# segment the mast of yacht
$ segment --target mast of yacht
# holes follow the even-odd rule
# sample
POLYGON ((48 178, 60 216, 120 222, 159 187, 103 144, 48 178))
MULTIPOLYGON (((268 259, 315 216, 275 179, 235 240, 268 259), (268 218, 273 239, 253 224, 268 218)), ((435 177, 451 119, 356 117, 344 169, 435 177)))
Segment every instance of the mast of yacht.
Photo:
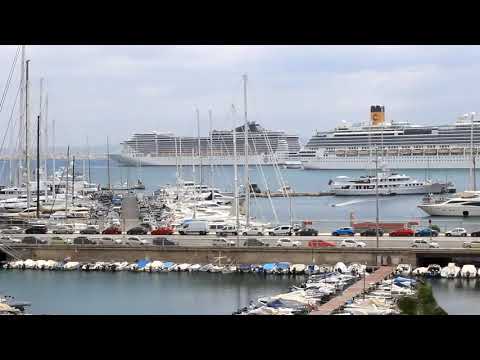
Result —
POLYGON ((196 214, 197 198, 196 189, 197 185, 196 182, 195 169, 195 165, 194 160, 195 162, 194 155, 194 149, 192 146, 192 174, 194 186, 193 192, 194 206, 193 219, 196 219, 196 214))
POLYGON ((244 127, 245 156, 245 167, 244 180, 246 208, 245 214, 246 216, 246 226, 248 229, 250 222, 250 187, 249 183, 248 162, 248 128, 247 105, 247 74, 243 74, 244 92, 244 118, 245 122, 244 127))
POLYGON ((24 106, 25 98, 25 45, 22 45, 21 56, 21 63, 20 86, 20 94, 19 115, 18 138, 19 139, 18 150, 18 170, 16 180, 16 186, 19 187, 23 180, 23 174, 22 157, 21 155, 23 151, 23 141, 25 132, 24 127, 24 118, 26 110, 24 106))
MULTIPOLYGON (((44 81, 43 77, 40 78, 39 99, 39 108, 38 123, 42 122, 43 124, 42 108, 43 102, 42 104, 43 92, 43 85, 44 81)), ((41 140, 40 133, 40 127, 38 127, 37 132, 38 132, 37 141, 37 151, 38 153, 37 158, 37 162, 41 163, 40 155, 39 157, 41 147, 42 145, 40 141, 41 140)), ((37 197, 38 197, 40 193, 39 182, 37 182, 37 197)), ((38 172, 40 168, 40 164, 37 164, 37 170, 38 172)), ((37 174, 37 179, 39 176, 39 174, 37 174)))
POLYGON ((44 158, 44 173, 45 185, 44 183, 45 189, 45 199, 47 199, 48 192, 48 188, 47 184, 48 180, 48 160, 49 156, 48 141, 48 93, 46 93, 45 98, 45 109, 44 124, 45 140, 44 145, 45 143, 44 149, 45 153, 44 158))
POLYGON ((55 135, 55 121, 53 118, 52 123, 52 162, 53 172, 52 170, 53 178, 53 194, 55 197, 56 191, 56 162, 55 135))
POLYGON ((197 121, 197 133, 198 147, 199 167, 200 187, 203 183, 203 176, 201 148, 200 131, 200 119, 199 110, 197 107, 196 111, 197 121))
POLYGON ((213 154, 213 146, 212 127, 212 110, 209 110, 209 114, 210 142, 210 167, 211 177, 210 181, 211 183, 210 185, 213 190, 214 186, 214 173, 213 154))
POLYGON ((40 127, 41 117, 39 114, 37 117, 37 154, 36 175, 36 182, 37 186, 36 197, 36 216, 38 220, 40 217, 40 127))
POLYGON ((111 190, 110 173, 110 166, 109 157, 110 159, 109 150, 109 139, 107 135, 107 171, 108 185, 108 189, 111 190))
POLYGON ((74 206, 74 202, 75 186, 75 155, 73 155, 72 173, 72 202, 71 200, 72 207, 74 206))
POLYGON ((236 147, 237 149, 236 140, 236 114, 234 105, 232 104, 233 130, 233 151, 234 179, 234 201, 236 220, 236 224, 237 234, 239 230, 240 232, 239 219, 239 207, 238 188, 238 184, 237 161, 237 154, 236 147))
POLYGON ((88 181, 90 185, 91 183, 91 174, 90 157, 90 150, 88 137, 88 135, 86 139, 87 143, 87 148, 88 164, 88 181))
POLYGON ((67 151, 67 158, 66 173, 65 192, 65 216, 67 215, 68 207, 68 183, 69 167, 70 161, 69 163, 70 148, 68 144, 67 151))
POLYGON ((31 201, 30 186, 30 174, 29 151, 29 142, 30 144, 29 133, 29 64, 30 60, 26 60, 26 81, 25 86, 26 84, 25 93, 26 97, 25 106, 25 141, 26 139, 25 148, 25 156, 27 176, 26 186, 27 188, 27 209, 30 208, 31 201))

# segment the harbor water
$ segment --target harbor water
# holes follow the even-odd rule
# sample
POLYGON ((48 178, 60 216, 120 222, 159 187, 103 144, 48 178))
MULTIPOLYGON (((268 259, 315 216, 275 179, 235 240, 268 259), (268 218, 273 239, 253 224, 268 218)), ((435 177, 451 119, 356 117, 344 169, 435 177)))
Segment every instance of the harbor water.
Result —
POLYGON ((14 270, 0 270, 0 292, 13 296, 18 300, 24 300, 32 303, 29 313, 33 314, 80 315, 200 315, 229 315, 241 308, 247 306, 250 301, 265 296, 271 296, 287 291, 291 285, 299 285, 306 279, 302 276, 284 276, 272 275, 172 272, 162 273, 102 272, 14 270))
POLYGON ((461 279, 463 278, 451 279, 439 278, 437 279, 430 279, 428 280, 432 286, 433 294, 439 306, 443 308, 449 315, 480 315, 480 279, 461 279))

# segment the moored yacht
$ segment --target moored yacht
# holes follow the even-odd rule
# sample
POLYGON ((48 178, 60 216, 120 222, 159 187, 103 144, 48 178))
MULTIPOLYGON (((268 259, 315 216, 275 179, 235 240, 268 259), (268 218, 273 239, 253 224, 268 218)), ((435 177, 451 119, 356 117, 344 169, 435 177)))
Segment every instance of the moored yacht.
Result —
POLYGON ((445 201, 438 203, 425 202, 417 206, 431 216, 436 216, 480 216, 480 191, 465 191, 445 201))

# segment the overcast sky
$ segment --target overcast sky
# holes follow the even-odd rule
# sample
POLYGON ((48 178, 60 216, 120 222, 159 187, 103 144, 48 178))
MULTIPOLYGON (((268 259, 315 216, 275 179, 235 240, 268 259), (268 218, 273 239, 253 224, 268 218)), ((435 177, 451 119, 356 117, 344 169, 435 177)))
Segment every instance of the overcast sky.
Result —
MULTIPOLYGON (((196 135, 195 107, 200 109, 202 134, 208 134, 208 108, 213 110, 213 128, 231 128, 233 120, 230 115, 231 103, 235 104, 241 121, 243 110, 243 95, 242 74, 247 73, 249 78, 248 89, 249 119, 258 121, 266 128, 297 133, 303 138, 309 138, 315 129, 330 129, 343 121, 356 122, 368 120, 370 104, 385 104, 387 118, 423 124, 446 124, 454 122, 457 116, 470 111, 479 111, 480 47, 476 46, 27 46, 27 57, 30 61, 32 116, 38 112, 39 77, 44 77, 49 99, 49 119, 56 119, 56 144, 84 145, 87 134, 91 144, 103 145, 108 134, 112 144, 117 144, 135 132, 150 131, 168 131, 183 135, 196 135)), ((16 46, 0 46, 0 90, 3 90, 16 50, 16 46)), ((8 122, 19 79, 18 68, 5 105, 0 115, 3 130, 8 122)))

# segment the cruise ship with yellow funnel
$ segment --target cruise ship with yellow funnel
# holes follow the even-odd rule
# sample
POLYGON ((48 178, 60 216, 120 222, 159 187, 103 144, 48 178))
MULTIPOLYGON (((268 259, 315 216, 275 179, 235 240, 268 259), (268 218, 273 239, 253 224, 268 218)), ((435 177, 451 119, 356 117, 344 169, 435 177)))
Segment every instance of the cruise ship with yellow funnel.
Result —
POLYGON ((466 114, 458 118, 453 125, 428 126, 411 124, 407 122, 387 121, 385 115, 385 107, 380 105, 373 105, 370 109, 370 119, 367 124, 356 124, 352 125, 344 123, 331 131, 317 131, 299 153, 300 158, 304 169, 371 169, 375 167, 376 154, 378 154, 379 166, 383 165, 395 169, 471 168, 473 162, 480 149, 479 139, 480 133, 480 118, 474 113, 466 114))

